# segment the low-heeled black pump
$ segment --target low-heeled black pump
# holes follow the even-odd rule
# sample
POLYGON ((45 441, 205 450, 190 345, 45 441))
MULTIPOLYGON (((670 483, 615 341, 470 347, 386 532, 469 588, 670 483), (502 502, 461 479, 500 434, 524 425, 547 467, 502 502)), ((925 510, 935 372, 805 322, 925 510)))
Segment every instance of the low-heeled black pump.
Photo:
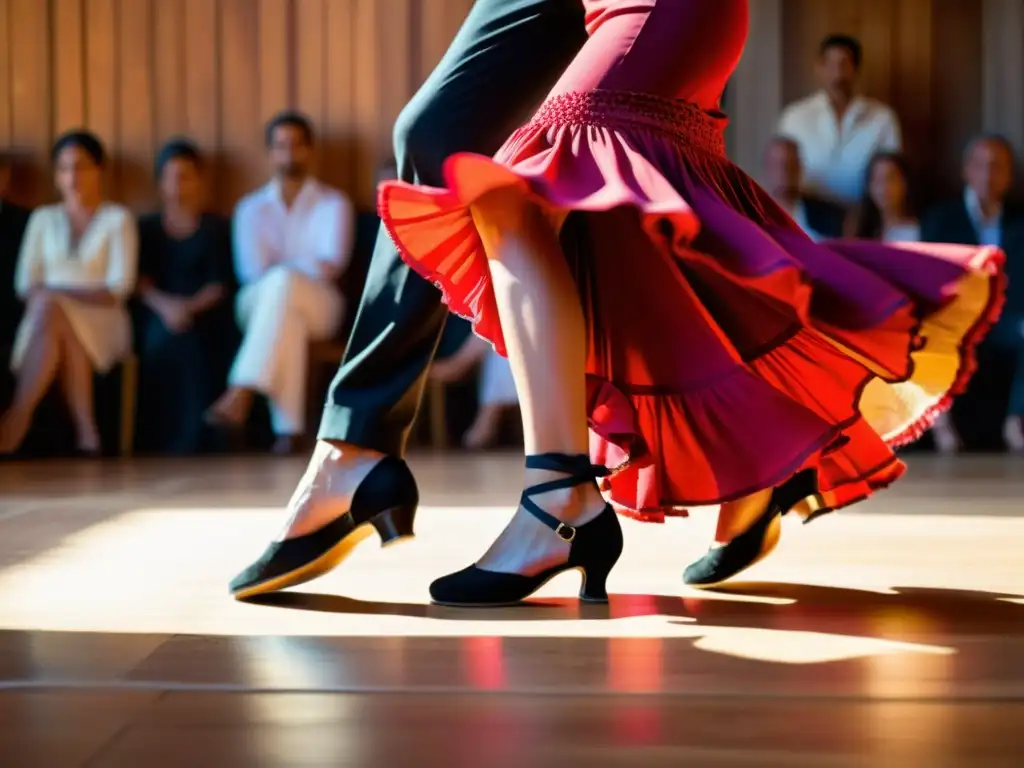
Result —
POLYGON ((774 489, 771 499, 764 513, 745 531, 724 545, 710 548, 706 554, 685 569, 683 577, 684 584, 704 588, 715 587, 733 578, 766 557, 777 546, 781 532, 781 517, 802 500, 817 493, 817 476, 814 470, 805 470, 793 476, 790 480, 774 489))
POLYGON ((326 573, 339 565, 358 545, 376 530, 384 546, 414 536, 413 525, 419 499, 418 490, 414 477, 405 462, 393 457, 385 457, 377 463, 360 484, 352 498, 350 510, 335 520, 308 534, 271 543, 257 560, 234 578, 229 585, 230 593, 237 599, 244 599, 305 583, 326 573))
POLYGON ((588 602, 607 602, 606 578, 622 553, 623 537, 617 515, 609 504, 596 518, 582 525, 574 526, 564 523, 542 509, 531 498, 552 490, 569 488, 593 482, 609 473, 605 467, 592 465, 588 456, 550 453, 526 457, 526 468, 565 473, 568 477, 538 484, 524 489, 520 502, 521 506, 571 546, 568 561, 533 576, 484 570, 475 565, 436 580, 429 588, 433 602, 441 605, 461 607, 494 607, 514 605, 523 601, 560 573, 571 570, 581 570, 583 578, 579 598, 588 602))

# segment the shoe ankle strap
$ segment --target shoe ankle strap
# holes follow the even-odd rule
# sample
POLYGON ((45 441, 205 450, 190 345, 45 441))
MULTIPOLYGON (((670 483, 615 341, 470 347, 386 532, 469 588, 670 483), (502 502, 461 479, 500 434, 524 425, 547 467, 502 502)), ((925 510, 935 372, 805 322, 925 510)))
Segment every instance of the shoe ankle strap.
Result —
POLYGON ((611 471, 602 465, 594 465, 587 454, 572 455, 557 453, 547 453, 526 456, 526 468, 543 470, 562 473, 568 476, 527 487, 523 492, 519 503, 537 519, 551 529, 564 541, 572 542, 576 535, 576 530, 573 526, 567 525, 539 507, 530 497, 551 491, 575 487, 609 475, 611 471))
POLYGON ((588 454, 543 453, 545 454, 527 455, 525 461, 526 468, 544 470, 561 473, 571 476, 564 481, 571 479, 578 479, 577 485, 588 481, 610 475, 610 471, 606 466, 593 464, 588 454))

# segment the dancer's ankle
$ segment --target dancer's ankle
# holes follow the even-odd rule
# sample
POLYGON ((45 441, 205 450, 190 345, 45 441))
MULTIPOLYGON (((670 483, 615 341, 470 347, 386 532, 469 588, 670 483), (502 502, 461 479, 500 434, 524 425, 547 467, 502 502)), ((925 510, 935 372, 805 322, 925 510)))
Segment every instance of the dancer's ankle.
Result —
MULTIPOLYGON (((586 522, 595 517, 603 510, 606 502, 595 483, 568 488, 561 488, 534 495, 533 500, 536 504, 559 520, 567 523, 586 522)), ((551 480, 554 476, 548 472, 528 470, 524 487, 528 487, 551 480)))
POLYGON ((345 464, 353 462, 363 462, 369 460, 378 460, 384 457, 384 453, 357 445, 339 440, 324 438, 318 438, 313 452, 324 461, 339 464, 345 464))
POLYGON ((719 545, 725 545, 747 530, 758 520, 768 507, 772 498, 772 488, 759 491, 737 500, 723 504, 720 509, 715 536, 715 543, 719 545))

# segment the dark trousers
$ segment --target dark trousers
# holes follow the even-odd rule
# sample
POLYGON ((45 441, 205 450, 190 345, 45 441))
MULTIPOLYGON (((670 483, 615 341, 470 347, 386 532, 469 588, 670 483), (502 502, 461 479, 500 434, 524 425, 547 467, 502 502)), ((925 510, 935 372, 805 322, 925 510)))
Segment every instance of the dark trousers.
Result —
MULTIPOLYGON (((536 107, 586 40, 582 7, 580 0, 478 0, 443 59, 401 114, 394 129, 395 156, 401 180, 441 187, 442 163, 451 154, 465 150, 491 156, 536 107)), ((330 389, 318 437, 342 441, 401 457, 423 395, 428 368, 435 354, 447 314, 437 289, 405 266, 385 230, 380 229, 365 286, 344 359, 330 389)))
POLYGON ((135 342, 140 364, 140 371, 136 449, 140 453, 153 453, 173 455, 192 455, 218 446, 217 432, 207 429, 204 418, 206 411, 226 387, 229 366, 237 347, 237 332, 228 303, 201 316, 195 327, 182 333, 175 333, 167 329, 161 320, 146 308, 140 309, 135 331, 135 342))

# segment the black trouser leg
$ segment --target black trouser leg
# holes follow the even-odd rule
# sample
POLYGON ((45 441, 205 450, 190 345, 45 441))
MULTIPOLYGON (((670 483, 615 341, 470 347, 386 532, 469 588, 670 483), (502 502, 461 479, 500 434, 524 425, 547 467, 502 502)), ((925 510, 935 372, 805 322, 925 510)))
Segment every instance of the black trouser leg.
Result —
MULTIPOLYGON (((394 135, 396 160, 402 180, 440 186, 443 160, 455 152, 468 151, 492 155, 541 100, 585 41, 582 7, 578 0, 478 0, 440 64, 399 116, 394 135)), ((318 437, 342 441, 401 457, 423 394, 428 369, 448 315, 437 290, 404 265, 383 227, 379 234, 345 357, 331 386, 318 437)))

